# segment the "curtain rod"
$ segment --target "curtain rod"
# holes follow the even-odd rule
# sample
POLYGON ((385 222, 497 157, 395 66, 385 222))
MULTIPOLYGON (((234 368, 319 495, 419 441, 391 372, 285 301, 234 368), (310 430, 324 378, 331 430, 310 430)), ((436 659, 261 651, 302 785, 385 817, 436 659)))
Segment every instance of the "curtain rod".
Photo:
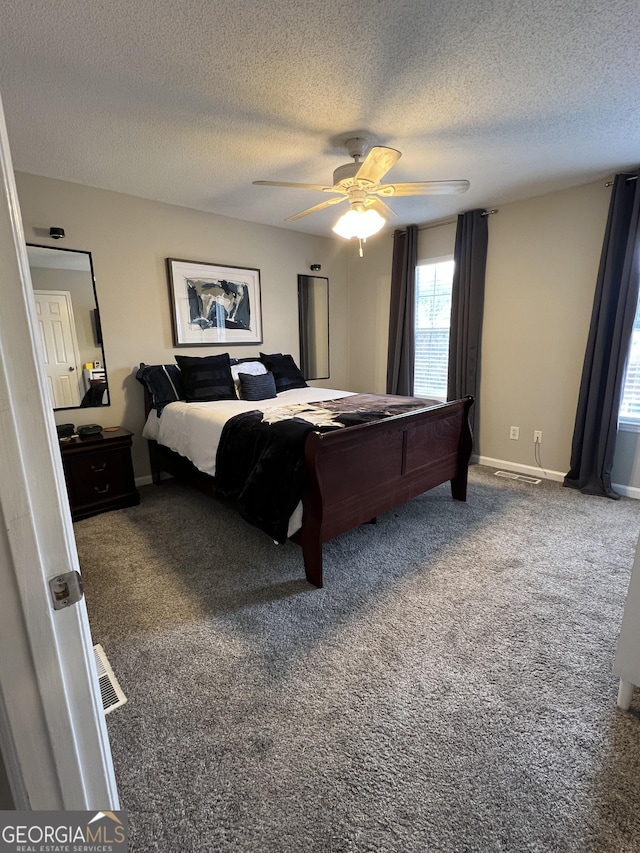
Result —
MULTIPOLYGON (((637 176, 631 176, 626 179, 625 183, 626 183, 637 180, 639 176, 635 175, 637 176)), ((605 187, 609 187, 613 185, 614 181, 607 181, 609 182, 605 182, 605 187)))
POLYGON ((424 225, 418 226, 418 231, 428 230, 430 229, 439 227, 456 223, 456 219, 447 219, 449 220, 444 220, 424 225))
MULTIPOLYGON (((418 226, 418 231, 426 230, 456 223, 458 219, 447 219, 424 225, 418 226)), ((500 211, 497 209, 490 209, 484 210, 480 215, 484 217, 491 215, 496 214, 500 211)))

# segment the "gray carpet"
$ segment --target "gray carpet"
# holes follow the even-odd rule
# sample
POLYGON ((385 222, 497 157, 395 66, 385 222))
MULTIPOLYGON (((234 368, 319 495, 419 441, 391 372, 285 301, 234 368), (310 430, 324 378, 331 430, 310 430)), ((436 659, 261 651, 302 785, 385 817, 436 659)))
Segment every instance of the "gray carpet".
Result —
POLYGON ((107 717, 123 808, 129 812, 133 851, 212 851, 254 853, 428 853, 440 851, 638 851, 640 843, 640 696, 627 714, 617 709, 613 659, 640 523, 640 502, 588 497, 550 482, 537 486, 498 479, 490 469, 472 468, 468 503, 453 502, 445 485, 325 545, 325 589, 317 590, 305 582, 300 549, 291 542, 279 547, 240 520, 228 507, 181 486, 144 487, 140 506, 84 520, 75 526, 94 640, 103 646, 129 701, 107 717))

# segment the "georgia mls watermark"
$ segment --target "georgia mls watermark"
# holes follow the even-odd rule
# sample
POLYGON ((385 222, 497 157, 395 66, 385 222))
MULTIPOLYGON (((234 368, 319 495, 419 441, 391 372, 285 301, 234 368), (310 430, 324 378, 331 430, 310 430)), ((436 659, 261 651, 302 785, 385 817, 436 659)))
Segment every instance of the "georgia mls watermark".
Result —
POLYGON ((128 849, 128 831, 126 812, 120 811, 0 811, 0 853, 125 853, 128 849))

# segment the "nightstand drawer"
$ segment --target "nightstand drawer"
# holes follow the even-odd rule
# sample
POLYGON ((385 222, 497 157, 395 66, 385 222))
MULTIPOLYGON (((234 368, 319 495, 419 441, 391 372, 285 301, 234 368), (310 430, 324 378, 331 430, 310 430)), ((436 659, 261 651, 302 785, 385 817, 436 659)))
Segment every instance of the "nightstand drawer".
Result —
POLYGON ((129 490, 131 484, 128 476, 127 465, 130 456, 128 448, 99 452, 86 455, 78 455, 67 460, 65 465, 70 497, 71 505, 82 505, 97 501, 104 500, 129 490))
POLYGON ((114 431, 61 443, 63 465, 73 519, 77 520, 98 513, 139 503, 139 495, 135 486, 131 455, 132 434, 124 429, 114 431))

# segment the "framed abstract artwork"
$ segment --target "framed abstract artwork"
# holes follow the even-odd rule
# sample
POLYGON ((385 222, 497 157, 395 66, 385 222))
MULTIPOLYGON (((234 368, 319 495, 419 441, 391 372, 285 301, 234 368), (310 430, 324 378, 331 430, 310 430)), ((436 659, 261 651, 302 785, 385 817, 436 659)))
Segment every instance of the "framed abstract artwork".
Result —
POLYGON ((172 314, 174 345, 180 347, 262 343, 260 270, 167 258, 167 266, 172 314))

